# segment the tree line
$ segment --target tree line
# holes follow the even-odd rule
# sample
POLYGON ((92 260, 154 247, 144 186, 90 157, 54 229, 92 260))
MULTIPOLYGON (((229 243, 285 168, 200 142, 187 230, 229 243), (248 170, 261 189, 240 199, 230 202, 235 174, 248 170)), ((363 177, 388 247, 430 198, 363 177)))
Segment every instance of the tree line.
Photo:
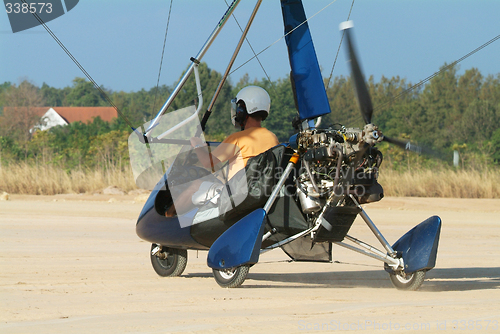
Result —
MULTIPOLYGON (((453 149, 460 152, 462 166, 475 167, 498 164, 500 160, 500 75, 484 77, 475 67, 460 74, 457 67, 444 64, 440 73, 424 86, 412 89, 412 83, 400 77, 387 78, 383 76, 377 83, 373 77, 368 78, 368 86, 375 110, 372 121, 388 136, 407 139, 435 150, 443 158, 440 162, 424 157, 417 157, 384 143, 380 146, 387 160, 393 167, 405 166, 413 160, 431 166, 445 162, 449 165, 453 149)), ((131 131, 127 124, 120 118, 110 123, 97 119, 88 124, 76 122, 64 127, 58 126, 46 131, 31 131, 39 120, 28 108, 39 106, 109 106, 90 82, 82 78, 75 78, 71 86, 60 89, 43 84, 40 88, 25 80, 18 85, 7 82, 0 84, 0 164, 21 161, 28 161, 57 164, 69 170, 75 168, 128 164, 127 139, 131 131), (4 107, 26 107, 23 112, 3 112, 4 107)), ((272 101, 270 115, 263 125, 276 134, 281 141, 286 141, 294 132, 292 121, 297 114, 291 85, 288 77, 272 81, 265 79, 250 81, 247 74, 234 83, 228 80, 221 90, 206 128, 206 137, 212 140, 221 140, 235 130, 230 121, 230 101, 241 88, 250 84, 261 86, 269 92, 272 101)), ((147 90, 143 89, 136 92, 118 92, 102 87, 119 110, 137 127, 153 118, 175 87, 163 85, 147 90)), ((332 112, 322 118, 322 126, 339 124, 349 127, 363 127, 363 121, 357 105, 350 77, 339 76, 335 78, 326 89, 332 112)), ((200 67, 200 79, 203 92, 203 111, 206 110, 221 79, 221 74, 202 63, 200 67)), ((167 112, 182 108, 197 103, 196 85, 192 75, 167 112)))

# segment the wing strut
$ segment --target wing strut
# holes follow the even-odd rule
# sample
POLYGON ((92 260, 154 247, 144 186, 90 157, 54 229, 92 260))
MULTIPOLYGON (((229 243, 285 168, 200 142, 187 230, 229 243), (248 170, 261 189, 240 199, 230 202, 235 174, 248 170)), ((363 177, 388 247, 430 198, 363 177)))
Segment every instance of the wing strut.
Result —
POLYGON ((250 17, 235 50, 223 76, 205 113, 201 122, 201 128, 204 132, 207 121, 211 114, 212 109, 219 94, 228 76, 236 58, 246 37, 250 27, 257 12, 263 0, 258 0, 250 17))
MULTIPOLYGON (((149 136, 151 131, 158 123, 160 118, 165 112, 178 94, 193 71, 194 67, 194 62, 193 61, 171 94, 154 119, 150 124, 144 135, 145 137, 149 136)), ((202 61, 201 60, 227 21, 228 18, 233 12, 241 0, 234 0, 229 6, 227 10, 201 49, 198 53, 194 58, 198 61, 202 61)))

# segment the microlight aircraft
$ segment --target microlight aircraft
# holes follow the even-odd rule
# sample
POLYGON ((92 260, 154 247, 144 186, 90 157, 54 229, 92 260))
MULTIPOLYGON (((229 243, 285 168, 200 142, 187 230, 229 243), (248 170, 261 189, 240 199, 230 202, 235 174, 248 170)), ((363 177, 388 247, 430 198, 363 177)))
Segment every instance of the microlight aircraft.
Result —
MULTIPOLYGON (((420 154, 425 148, 385 136, 377 126, 371 123, 373 107, 353 43, 352 22, 342 22, 340 28, 344 35, 357 101, 366 125, 361 129, 342 126, 320 127, 321 117, 331 112, 302 2, 298 0, 281 0, 282 14, 291 70, 291 79, 298 115, 292 125, 297 131, 289 140, 251 159, 238 178, 223 178, 227 165, 204 168, 190 144, 190 138, 198 137, 204 140, 204 129, 213 107, 262 1, 258 0, 208 108, 201 117, 203 99, 198 70, 201 60, 240 1, 234 0, 204 44, 155 118, 132 133, 129 138, 129 150, 132 167, 137 186, 153 190, 137 219, 136 231, 138 236, 152 244, 150 256, 153 268, 161 276, 180 276, 187 265, 187 250, 208 250, 207 265, 212 268, 215 280, 222 287, 238 287, 243 283, 251 267, 258 263, 260 254, 280 247, 294 261, 332 262, 332 245, 343 247, 382 262, 392 283, 397 289, 416 290, 421 286, 427 272, 435 266, 442 219, 436 216, 431 217, 412 228, 393 244, 388 242, 361 205, 378 201, 383 198, 383 189, 377 180, 383 156, 376 146, 382 140, 420 154), (165 216, 166 211, 181 200, 180 194, 195 182, 215 180, 221 180, 222 187, 215 197, 200 202, 185 211, 169 217, 165 216), (194 73, 197 90, 197 105, 165 113, 189 78, 194 73), (381 250, 348 234, 351 226, 358 214, 381 244, 381 250)), ((206 142, 208 153, 221 143, 206 142)))

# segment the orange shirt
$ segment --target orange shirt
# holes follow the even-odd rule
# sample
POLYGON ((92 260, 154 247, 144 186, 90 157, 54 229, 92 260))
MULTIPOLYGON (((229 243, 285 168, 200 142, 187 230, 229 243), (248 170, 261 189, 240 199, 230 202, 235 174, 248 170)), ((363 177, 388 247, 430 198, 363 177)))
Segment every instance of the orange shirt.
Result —
POLYGON ((279 144, 279 142, 275 134, 263 127, 253 127, 234 133, 229 136, 211 153, 222 162, 229 161, 229 171, 228 180, 238 171, 245 167, 248 159, 268 150, 269 149, 279 144))

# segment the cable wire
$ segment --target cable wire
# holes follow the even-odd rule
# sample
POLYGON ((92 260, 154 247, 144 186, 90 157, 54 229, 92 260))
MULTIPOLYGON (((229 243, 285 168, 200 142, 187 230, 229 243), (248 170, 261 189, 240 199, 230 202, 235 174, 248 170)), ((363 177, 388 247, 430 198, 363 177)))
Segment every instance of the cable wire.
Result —
POLYGON ((281 37, 271 44, 263 49, 258 53, 243 63, 238 67, 229 73, 231 74, 238 70, 252 60, 264 52, 287 36, 307 22, 316 16, 328 7, 330 6, 338 0, 333 0, 333 1, 324 7, 316 13, 310 17, 293 29, 286 34, 281 37))
MULTIPOLYGON (((271 80, 268 74, 260 60, 257 55, 255 51, 247 37, 245 37, 245 40, 249 46, 254 56, 257 60, 264 73, 269 81, 270 83, 271 81, 271 80)), ((243 33, 243 30, 236 17, 234 14, 235 13, 232 13, 232 17, 233 17, 241 32, 243 33)), ((229 5, 226 0, 224 0, 227 6, 229 7, 229 5)))
MULTIPOLYGON (((333 75, 333 73, 337 60, 345 34, 345 30, 342 31, 342 36, 339 45, 334 62, 332 68, 329 78, 325 87, 326 88, 328 88, 333 75)), ((346 21, 350 21, 349 20, 352 10, 355 0, 353 0, 351 6, 348 16, 346 21)))
MULTIPOLYGON (((487 46, 500 39, 500 35, 498 35, 467 54, 457 60, 431 75, 422 80, 416 84, 406 89, 388 101, 379 105, 375 108, 373 112, 385 109, 388 106, 392 104, 395 100, 426 83, 441 73, 456 65, 467 58, 481 50, 487 46)), ((353 124, 361 120, 363 116, 359 115, 353 119, 353 124)))
POLYGON ((155 97, 153 105, 152 116, 154 116, 156 108, 156 103, 158 92, 159 84, 161 73, 162 66, 164 55, 164 53, 166 42, 168 31, 171 14, 171 12, 173 0, 171 0, 170 5, 167 22, 165 34, 164 39, 162 52, 159 70, 158 75, 156 88, 155 97))
MULTIPOLYGON (((106 93, 96 82, 85 69, 58 38, 38 15, 35 11, 33 15, 37 20, 46 30, 49 34, 63 50, 70 58, 75 64, 89 80, 100 93, 102 98, 106 100, 117 112, 131 128, 135 131, 135 129, 131 123, 128 119, 118 108, 112 101, 106 93)), ((29 5, 26 0, 20 0, 25 4, 29 5)))
MULTIPOLYGON (((375 108, 373 112, 385 109, 388 106, 392 104, 395 100, 408 93, 414 89, 421 86, 443 72, 459 63, 487 46, 500 39, 500 35, 498 35, 467 54, 457 60, 431 75, 422 80, 416 84, 406 89, 388 101, 379 105, 375 108)), ((352 124, 358 122, 363 119, 361 114, 353 118, 352 124)))
POLYGON ((424 79, 418 83, 410 87, 394 97, 391 100, 380 105, 376 108, 374 108, 374 111, 382 109, 391 104, 398 98, 406 94, 412 90, 421 86, 425 83, 429 81, 436 76, 459 63, 465 59, 479 51, 487 46, 500 39, 500 35, 497 36, 475 49, 464 56, 431 75, 424 79))

